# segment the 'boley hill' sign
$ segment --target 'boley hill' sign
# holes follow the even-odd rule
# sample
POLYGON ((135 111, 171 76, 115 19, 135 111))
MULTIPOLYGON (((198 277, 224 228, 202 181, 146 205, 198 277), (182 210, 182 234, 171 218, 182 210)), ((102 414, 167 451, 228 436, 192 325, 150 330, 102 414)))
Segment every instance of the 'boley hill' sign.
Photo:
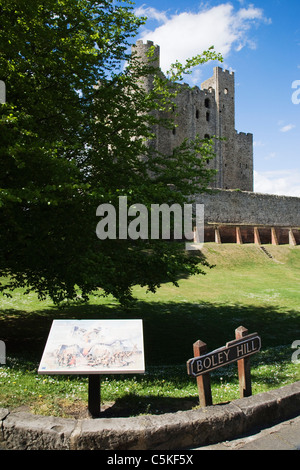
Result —
POLYGON ((226 343, 226 346, 219 348, 209 353, 199 357, 194 357, 187 362, 187 370, 189 375, 196 377, 200 375, 211 371, 256 353, 261 349, 261 338, 255 333, 240 340, 234 340, 226 343))
POLYGON ((207 406, 212 405, 212 397, 210 381, 210 372, 214 370, 237 361, 240 395, 241 398, 249 396, 252 394, 251 382, 250 357, 261 349, 261 340, 257 333, 249 334, 247 329, 240 325, 235 331, 235 335, 236 339, 229 342, 225 346, 208 353, 206 344, 200 340, 194 343, 193 347, 194 353, 194 357, 187 361, 187 371, 189 375, 196 378, 198 389, 200 406, 207 406))

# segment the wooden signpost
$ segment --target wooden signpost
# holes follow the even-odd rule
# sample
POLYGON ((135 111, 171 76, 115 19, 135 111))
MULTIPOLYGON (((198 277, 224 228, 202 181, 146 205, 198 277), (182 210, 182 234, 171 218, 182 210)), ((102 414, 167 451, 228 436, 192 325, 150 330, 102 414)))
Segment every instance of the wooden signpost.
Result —
POLYGON ((249 334, 247 329, 241 326, 235 330, 235 340, 228 342, 225 346, 208 353, 206 344, 201 341, 197 341, 193 346, 194 352, 194 357, 187 362, 187 370, 188 374, 196 378, 198 387, 200 405, 204 407, 212 404, 212 398, 210 382, 210 372, 216 369, 235 362, 238 362, 238 372, 241 398, 252 395, 251 387, 250 356, 258 352, 261 347, 261 340, 257 333, 249 334))

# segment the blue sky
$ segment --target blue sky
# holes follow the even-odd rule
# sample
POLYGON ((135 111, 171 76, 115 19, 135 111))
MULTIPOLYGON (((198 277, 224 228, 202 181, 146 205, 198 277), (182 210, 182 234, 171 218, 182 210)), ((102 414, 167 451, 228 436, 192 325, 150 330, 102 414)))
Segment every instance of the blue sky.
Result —
POLYGON ((182 61, 201 52, 213 44, 217 52, 222 52, 224 64, 209 63, 197 70, 185 81, 198 85, 212 75, 213 66, 220 65, 235 72, 236 88, 236 129, 240 132, 251 132, 254 136, 255 191, 300 197, 300 4, 299 0, 254 0, 250 2, 243 0, 211 0, 204 2, 189 0, 143 0, 135 2, 136 14, 149 17, 146 25, 140 29, 139 38, 152 40, 161 47, 161 67, 166 70, 170 64, 177 59, 182 61))

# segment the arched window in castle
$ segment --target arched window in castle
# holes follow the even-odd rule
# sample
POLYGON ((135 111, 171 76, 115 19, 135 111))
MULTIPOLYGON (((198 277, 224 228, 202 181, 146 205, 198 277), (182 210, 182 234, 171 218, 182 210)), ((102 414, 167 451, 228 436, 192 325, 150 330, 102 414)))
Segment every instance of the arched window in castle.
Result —
POLYGON ((228 89, 226 87, 224 90, 224 94, 227 95, 228 93, 228 89))
POLYGON ((196 109, 196 114, 195 112, 196 119, 199 119, 199 111, 200 110, 196 109))
POLYGON ((206 121, 209 122, 210 120, 210 113, 208 112, 206 112, 206 121))
POLYGON ((172 130, 172 134, 175 135, 176 135, 176 130, 175 126, 172 130))
POLYGON ((206 108, 210 108, 210 99, 208 98, 206 98, 204 103, 206 108))

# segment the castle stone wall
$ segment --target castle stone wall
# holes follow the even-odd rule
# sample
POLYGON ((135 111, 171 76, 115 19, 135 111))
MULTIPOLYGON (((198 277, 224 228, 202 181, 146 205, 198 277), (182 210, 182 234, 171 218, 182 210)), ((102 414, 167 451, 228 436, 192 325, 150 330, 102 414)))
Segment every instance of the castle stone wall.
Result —
POLYGON ((235 155, 238 156, 235 167, 235 173, 236 181, 239 181, 239 189, 246 191, 252 191, 254 183, 253 178, 253 173, 254 171, 252 154, 253 156, 253 134, 246 134, 241 132, 236 134, 235 141, 235 155))
POLYGON ((300 198, 294 197, 273 195, 231 190, 214 190, 212 194, 202 194, 196 195, 193 199, 193 203, 204 204, 205 224, 223 224, 263 226, 284 227, 300 227, 300 198))
MULTIPOLYGON (((176 146, 180 145, 184 138, 194 139, 197 134, 202 138, 215 136, 223 139, 216 139, 215 146, 215 158, 207 163, 208 168, 213 168, 217 170, 217 175, 211 186, 214 191, 210 194, 200 194, 193 197, 193 203, 204 204, 206 235, 210 240, 215 237, 214 225, 222 227, 224 240, 236 237, 236 228, 245 240, 254 239, 254 232, 251 227, 261 227, 261 236, 265 241, 271 237, 270 230, 275 228, 282 239, 287 237, 285 228, 300 228, 300 198, 253 193, 253 135, 249 133, 238 133, 235 128, 235 74, 219 67, 214 67, 213 76, 202 83, 200 87, 191 88, 186 85, 181 85, 181 90, 175 100, 173 115, 175 123, 174 129, 165 129, 159 126, 155 129, 156 137, 154 144, 158 150, 168 156, 176 146), (280 235, 280 228, 284 230, 284 235, 280 235)), ((147 62, 147 51, 154 46, 155 50, 155 67, 159 68, 159 47, 148 41, 145 45, 142 41, 138 41, 136 47, 137 54, 143 62, 147 62)), ((147 89, 151 89, 151 77, 147 77, 145 85, 147 89)), ((297 241, 299 243, 299 230, 296 230, 297 241)))
MULTIPOLYGON (((161 126, 157 126, 154 130, 156 136, 155 141, 150 144, 167 157, 172 154, 173 149, 180 145, 184 139, 194 140, 197 134, 200 138, 215 137, 215 158, 208 162, 208 168, 217 170, 216 179, 210 183, 212 188, 238 189, 246 191, 253 191, 253 138, 252 134, 237 133, 235 129, 235 77, 234 72, 230 72, 219 67, 214 67, 213 76, 204 81, 201 86, 192 88, 185 84, 180 84, 180 92, 174 99, 174 112, 169 114, 163 113, 157 114, 163 118, 172 117, 174 121, 174 129, 165 129, 161 126)), ((144 43, 140 40, 133 46, 133 50, 144 64, 149 61, 148 53, 150 48, 154 48, 154 61, 150 64, 159 69, 160 48, 151 41, 144 43)), ((146 90, 151 90, 153 82, 151 76, 147 76, 143 82, 146 90)))

